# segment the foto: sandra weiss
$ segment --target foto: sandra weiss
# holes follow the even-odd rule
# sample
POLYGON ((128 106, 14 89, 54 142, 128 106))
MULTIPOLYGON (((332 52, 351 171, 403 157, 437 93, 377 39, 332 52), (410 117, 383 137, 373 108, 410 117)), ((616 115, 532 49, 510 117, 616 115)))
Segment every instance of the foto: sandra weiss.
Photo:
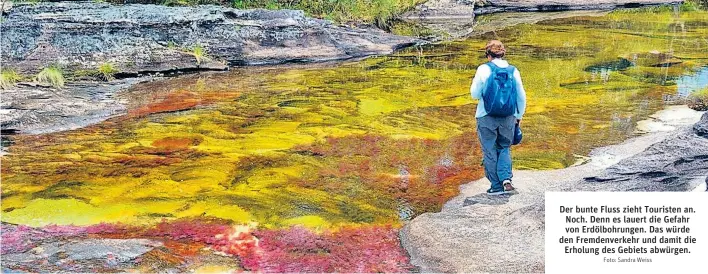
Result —
POLYGON ((621 263, 625 262, 634 263, 649 263, 653 262, 651 258, 635 257, 624 257, 626 258, 618 257, 616 259, 604 257, 603 260, 605 262, 610 262, 621 263))

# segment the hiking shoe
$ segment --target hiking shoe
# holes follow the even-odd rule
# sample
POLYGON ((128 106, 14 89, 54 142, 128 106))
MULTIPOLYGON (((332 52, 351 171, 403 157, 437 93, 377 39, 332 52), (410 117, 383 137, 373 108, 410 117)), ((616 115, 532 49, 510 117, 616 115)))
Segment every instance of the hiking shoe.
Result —
POLYGON ((507 192, 503 190, 505 189, 498 189, 496 190, 491 188, 487 190, 487 194, 490 195, 501 195, 506 193, 507 192))
POLYGON ((502 184, 504 188, 504 191, 514 191, 515 189, 515 187, 513 185, 511 180, 507 179, 505 180, 504 180, 502 184))

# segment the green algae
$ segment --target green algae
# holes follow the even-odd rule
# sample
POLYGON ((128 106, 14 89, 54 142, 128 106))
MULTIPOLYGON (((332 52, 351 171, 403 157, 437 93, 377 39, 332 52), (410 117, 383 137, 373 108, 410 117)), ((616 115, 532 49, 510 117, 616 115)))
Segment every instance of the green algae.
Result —
POLYGON ((664 107, 663 96, 676 94, 676 79, 708 64, 708 14, 704 12, 613 13, 602 17, 577 17, 520 25, 469 39, 408 49, 392 55, 337 65, 297 66, 236 69, 230 72, 192 75, 139 86, 123 95, 131 102, 130 114, 79 130, 36 136, 15 136, 8 155, 3 156, 2 221, 37 226, 53 223, 82 225, 106 222, 149 224, 172 218, 215 217, 243 224, 253 220, 267 229, 301 224, 315 229, 354 224, 398 223, 401 208, 416 214, 439 210, 443 203, 457 194, 459 185, 481 177, 480 154, 475 131, 475 102, 469 96, 469 84, 477 66, 485 61, 482 48, 488 39, 499 38, 509 47, 508 60, 519 68, 530 100, 523 124, 525 138, 523 144, 514 148, 515 167, 523 169, 554 169, 571 165, 593 148, 617 142, 633 135, 636 122, 664 107))

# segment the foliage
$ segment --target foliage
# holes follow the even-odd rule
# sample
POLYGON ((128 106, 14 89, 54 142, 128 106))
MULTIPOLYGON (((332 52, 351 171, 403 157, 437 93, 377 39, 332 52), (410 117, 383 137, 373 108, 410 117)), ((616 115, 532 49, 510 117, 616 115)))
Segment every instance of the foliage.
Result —
POLYGON ((115 75, 118 71, 113 64, 109 63, 102 63, 97 69, 99 73, 99 77, 105 81, 110 81, 115 79, 115 75))
POLYGON ((412 8, 417 4, 425 1, 422 0, 342 0, 338 1, 326 0, 305 0, 301 1, 295 0, 234 0, 232 6, 239 9, 252 8, 283 9, 298 9, 303 10, 308 14, 315 17, 329 19, 338 22, 358 22, 373 23, 380 27, 387 29, 390 27, 392 20, 404 12, 412 8))
POLYGON ((177 49, 177 46, 175 42, 173 41, 169 41, 167 44, 167 48, 170 49, 175 50, 173 49, 177 49))
POLYGON ((705 88, 701 90, 693 93, 689 96, 688 101, 688 106, 693 109, 699 111, 708 111, 708 88, 705 88))
POLYGON ((0 88, 4 89, 8 89, 13 86, 16 82, 20 81, 22 78, 17 72, 11 69, 5 69, 7 70, 3 70, 0 74, 0 88))
POLYGON ((683 3, 688 4, 689 4, 697 8, 705 10, 708 9, 708 0, 688 0, 683 3))
POLYGON ((198 44, 196 45, 194 45, 191 50, 191 54, 196 58, 197 64, 201 64, 201 63, 206 56, 206 50, 202 45, 198 44))
POLYGON ((38 82, 48 84, 56 88, 60 88, 64 86, 65 80, 62 70, 57 66, 50 66, 45 68, 37 75, 36 79, 38 82))

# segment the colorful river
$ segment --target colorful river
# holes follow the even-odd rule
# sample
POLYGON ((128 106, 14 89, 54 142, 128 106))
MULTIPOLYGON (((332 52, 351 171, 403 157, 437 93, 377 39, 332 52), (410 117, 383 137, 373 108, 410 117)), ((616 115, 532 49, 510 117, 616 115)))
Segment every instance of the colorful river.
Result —
MULTIPOLYGON (((40 227, 52 224, 84 226, 106 223, 145 227, 182 221, 215 220, 231 224, 248 224, 260 230, 303 229, 315 233, 364 230, 374 227, 390 227, 395 243, 397 226, 419 214, 439 210, 444 202, 457 194, 459 185, 482 177, 474 114, 476 102, 469 97, 469 84, 477 66, 484 61, 482 48, 488 39, 497 38, 507 43, 509 61, 519 68, 530 100, 523 126, 525 141, 513 149, 515 169, 555 169, 572 165, 593 148, 621 141, 634 134, 636 122, 665 107, 665 97, 678 94, 678 82, 703 81, 708 60, 708 13, 699 11, 677 13, 669 10, 656 12, 616 12, 600 17, 577 17, 516 26, 464 40, 408 49, 392 55, 333 65, 297 65, 267 68, 239 68, 223 73, 203 73, 139 85, 121 95, 131 104, 129 114, 78 130, 41 135, 14 135, 7 155, 2 156, 2 222, 40 227)), ((373 268, 367 270, 396 271, 400 268, 373 268)))

